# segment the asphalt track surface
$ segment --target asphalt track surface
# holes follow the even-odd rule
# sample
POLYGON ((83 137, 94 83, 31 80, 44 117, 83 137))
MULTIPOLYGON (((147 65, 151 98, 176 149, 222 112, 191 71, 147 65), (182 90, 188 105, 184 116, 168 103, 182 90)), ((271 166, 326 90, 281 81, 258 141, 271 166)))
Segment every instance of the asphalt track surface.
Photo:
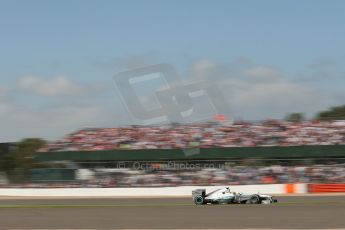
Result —
POLYGON ((271 229, 326 229, 345 228, 345 196, 313 196, 299 197, 294 196, 290 197, 278 197, 278 203, 270 205, 209 205, 197 206, 192 204, 191 198, 141 198, 129 199, 103 198, 81 199, 0 199, 0 229, 129 229, 227 229, 231 228, 244 229, 252 228, 271 229))

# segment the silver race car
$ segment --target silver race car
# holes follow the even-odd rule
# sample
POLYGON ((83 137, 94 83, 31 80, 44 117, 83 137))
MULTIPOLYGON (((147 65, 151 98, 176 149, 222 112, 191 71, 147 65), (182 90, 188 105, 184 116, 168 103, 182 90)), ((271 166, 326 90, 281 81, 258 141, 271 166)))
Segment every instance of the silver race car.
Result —
POLYGON ((207 194, 205 189, 201 189, 193 190, 192 193, 193 200, 196 205, 211 204, 268 204, 275 203, 278 201, 275 199, 273 199, 273 197, 269 195, 264 195, 259 193, 255 194, 245 194, 241 193, 231 192, 229 187, 224 188, 216 190, 207 194))

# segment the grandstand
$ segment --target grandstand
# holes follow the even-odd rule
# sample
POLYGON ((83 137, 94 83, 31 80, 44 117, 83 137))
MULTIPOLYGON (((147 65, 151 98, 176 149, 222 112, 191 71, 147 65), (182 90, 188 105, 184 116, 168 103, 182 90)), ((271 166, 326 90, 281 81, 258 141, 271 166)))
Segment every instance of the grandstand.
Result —
MULTIPOLYGON (((313 121, 293 122, 277 120, 269 120, 261 122, 247 122, 243 121, 229 122, 225 121, 190 124, 177 124, 161 126, 134 126, 114 128, 96 128, 79 130, 62 139, 43 145, 33 156, 33 165, 28 167, 28 171, 7 171, 9 182, 15 182, 14 186, 37 187, 122 187, 198 185, 291 183, 289 182, 312 183, 345 183, 345 121, 313 121), (29 173, 29 175, 20 175, 17 173, 29 173)), ((41 141, 34 142, 39 146, 41 141)), ((29 146, 25 144, 19 146, 29 146)))
POLYGON ((345 123, 341 121, 314 121, 292 122, 272 120, 261 122, 249 122, 239 121, 231 123, 225 121, 194 124, 179 124, 163 126, 134 126, 118 128, 102 128, 84 129, 73 133, 63 139, 45 145, 34 155, 35 162, 46 167, 32 170, 32 180, 42 186, 130 187, 143 186, 213 185, 228 184, 260 184, 297 182, 304 183, 317 182, 340 183, 345 181, 345 123), (55 168, 51 166, 63 162, 74 162, 74 167, 65 167, 55 168), (44 184, 48 182, 56 182, 52 184, 44 184))
POLYGON ((217 148, 240 147, 295 146, 345 145, 345 122, 333 121, 316 121, 292 122, 273 120, 263 121, 265 122, 256 123, 240 121, 235 123, 221 122, 214 122, 195 124, 178 124, 166 126, 135 126, 119 128, 98 128, 81 130, 71 134, 65 138, 49 144, 40 149, 41 152, 66 151, 92 151, 122 149, 173 149, 196 148, 217 148))

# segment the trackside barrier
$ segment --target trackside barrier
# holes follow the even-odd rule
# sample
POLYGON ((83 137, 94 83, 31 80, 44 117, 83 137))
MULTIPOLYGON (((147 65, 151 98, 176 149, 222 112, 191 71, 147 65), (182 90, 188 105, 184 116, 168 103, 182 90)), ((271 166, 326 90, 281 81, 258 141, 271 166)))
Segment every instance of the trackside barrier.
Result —
POLYGON ((295 184, 287 184, 283 185, 285 186, 285 194, 303 194, 308 192, 307 185, 302 183, 297 183, 295 184))
MULTIPOLYGON (((219 188, 223 188, 229 185, 225 185, 223 186, 190 186, 170 187, 148 188, 37 188, 6 188, 0 189, 0 196, 32 197, 186 197, 191 196, 192 190, 196 189, 205 188, 207 192, 209 192, 219 188)), ((297 193, 306 193, 306 184, 294 184, 290 185, 280 184, 265 184, 263 185, 238 185, 230 186, 231 191, 238 192, 249 193, 276 194, 286 194, 288 190, 288 194, 297 193)))
POLYGON ((324 193, 341 192, 345 192, 345 184, 309 184, 308 187, 308 192, 311 193, 324 193))

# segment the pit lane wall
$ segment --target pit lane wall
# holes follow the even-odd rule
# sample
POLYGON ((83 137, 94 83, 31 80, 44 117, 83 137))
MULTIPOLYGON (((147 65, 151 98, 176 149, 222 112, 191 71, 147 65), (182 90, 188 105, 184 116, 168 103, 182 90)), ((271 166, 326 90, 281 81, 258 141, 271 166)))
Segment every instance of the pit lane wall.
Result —
MULTIPOLYGON (((37 188, 6 188, 0 189, 0 196, 27 197, 187 197, 191 196, 192 190, 196 189, 205 188, 207 192, 213 191, 213 190, 226 187, 227 185, 222 186, 190 186, 170 187, 148 188, 37 188)), ((259 192, 263 194, 302 194, 307 193, 307 184, 268 184, 266 185, 238 185, 230 186, 231 191, 246 193, 257 193, 259 192)))

